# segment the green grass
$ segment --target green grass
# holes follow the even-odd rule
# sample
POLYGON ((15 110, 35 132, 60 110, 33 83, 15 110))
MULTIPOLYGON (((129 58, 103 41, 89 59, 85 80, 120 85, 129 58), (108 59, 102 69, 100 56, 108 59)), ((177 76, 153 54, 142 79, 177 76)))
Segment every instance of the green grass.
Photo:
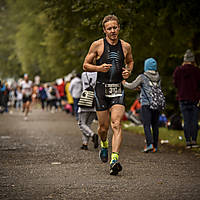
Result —
MULTIPOLYGON (((185 147, 185 139, 183 130, 179 131, 180 130, 169 130, 166 128, 162 128, 164 127, 160 128, 159 129, 159 140, 168 140, 168 144, 173 146, 180 147, 185 147)), ((123 125, 123 129, 134 133, 144 135, 144 131, 143 127, 134 126, 130 126, 131 122, 127 121, 125 121, 121 124, 123 125)), ((197 141, 198 144, 200 144, 200 136, 199 136, 198 136, 197 141)), ((199 152, 200 154, 200 148, 196 149, 195 148, 195 152, 199 152)), ((199 135, 200 135, 200 134, 200 130, 198 134, 199 135)))

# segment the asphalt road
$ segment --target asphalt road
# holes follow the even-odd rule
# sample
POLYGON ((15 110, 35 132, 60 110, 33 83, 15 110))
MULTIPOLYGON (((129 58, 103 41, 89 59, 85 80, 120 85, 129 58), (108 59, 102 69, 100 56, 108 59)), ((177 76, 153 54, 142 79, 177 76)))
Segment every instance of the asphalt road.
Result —
MULTIPOLYGON (((76 121, 74 117, 63 112, 52 113, 35 109, 32 112, 28 121, 24 121, 22 113, 14 111, 12 114, 6 114, 0 115, 0 199, 7 200, 47 200, 51 199, 56 200, 86 199, 91 200, 115 200, 119 199, 150 200, 183 200, 187 199, 192 200, 196 200, 200 199, 200 156, 190 152, 185 151, 181 151, 164 146, 160 146, 160 152, 154 154, 150 153, 146 154, 140 152, 144 144, 144 138, 143 136, 123 131, 124 138, 120 155, 120 161, 123 167, 123 171, 117 176, 109 176, 109 164, 101 163, 98 156, 98 149, 93 149, 93 142, 90 143, 88 151, 80 150, 81 142, 81 135, 76 121)), ((97 126, 95 122, 92 127, 95 131, 97 126)), ((111 130, 109 135, 112 135, 111 130)))

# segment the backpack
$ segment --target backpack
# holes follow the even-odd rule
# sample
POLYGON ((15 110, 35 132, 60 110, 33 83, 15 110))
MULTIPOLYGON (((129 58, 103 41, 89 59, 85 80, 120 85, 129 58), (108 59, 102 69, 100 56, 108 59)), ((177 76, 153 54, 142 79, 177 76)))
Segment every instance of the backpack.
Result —
POLYGON ((92 79, 91 77, 89 81, 88 77, 86 72, 86 76, 89 84, 89 87, 86 88, 82 91, 81 96, 78 103, 78 106, 84 108, 93 108, 95 105, 95 95, 93 86, 91 85, 92 79))
POLYGON ((56 96, 56 90, 53 86, 52 89, 50 93, 51 95, 56 96))
POLYGON ((160 80, 157 82, 156 83, 151 81, 149 77, 145 75, 143 76, 146 76, 149 80, 149 87, 151 88, 151 92, 149 93, 150 97, 150 99, 143 88, 143 90, 150 104, 150 109, 155 110, 164 110, 165 106, 165 97, 163 93, 159 84, 158 83, 160 80))
POLYGON ((90 108, 94 107, 95 100, 94 97, 94 90, 92 86, 89 86, 89 87, 82 91, 80 99, 78 103, 78 106, 81 107, 90 107, 90 108))

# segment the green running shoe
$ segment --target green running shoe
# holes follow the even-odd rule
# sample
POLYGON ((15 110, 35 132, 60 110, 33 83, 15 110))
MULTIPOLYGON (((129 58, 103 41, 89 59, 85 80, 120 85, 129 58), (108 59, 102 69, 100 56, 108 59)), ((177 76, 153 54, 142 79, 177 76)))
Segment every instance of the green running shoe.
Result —
POLYGON ((122 172, 122 167, 120 163, 116 160, 112 160, 110 166, 110 175, 117 175, 121 170, 122 172))

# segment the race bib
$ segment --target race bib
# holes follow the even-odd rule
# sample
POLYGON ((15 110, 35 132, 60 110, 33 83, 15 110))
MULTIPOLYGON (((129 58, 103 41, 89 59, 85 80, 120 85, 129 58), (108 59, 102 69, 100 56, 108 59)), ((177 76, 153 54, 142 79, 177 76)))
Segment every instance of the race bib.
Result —
POLYGON ((122 94, 121 83, 117 83, 119 84, 105 84, 105 96, 108 97, 117 97, 122 96, 122 94))

